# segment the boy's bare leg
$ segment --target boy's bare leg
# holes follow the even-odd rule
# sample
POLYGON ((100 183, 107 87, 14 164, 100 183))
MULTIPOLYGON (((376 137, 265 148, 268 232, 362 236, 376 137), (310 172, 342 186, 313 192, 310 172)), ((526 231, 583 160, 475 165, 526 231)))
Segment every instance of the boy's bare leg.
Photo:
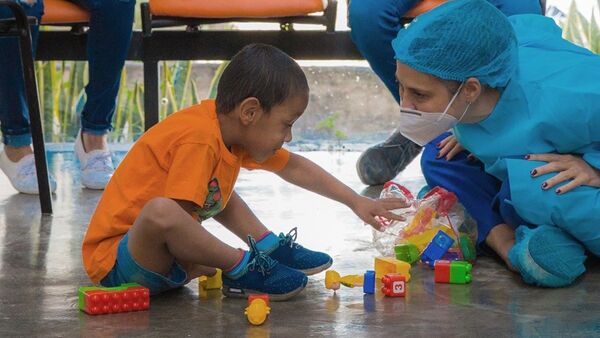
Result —
POLYGON ((188 267, 195 265, 211 266, 226 270, 234 266, 240 258, 240 251, 222 242, 207 231, 184 210, 177 201, 166 198, 154 198, 145 205, 129 232, 128 248, 135 261, 143 267, 151 271, 163 274, 168 274, 174 260, 187 263, 188 267))
POLYGON ((257 240, 269 230, 260 221, 243 200, 234 190, 225 209, 218 214, 214 218, 229 230, 245 242, 247 242, 247 236, 250 235, 257 240))

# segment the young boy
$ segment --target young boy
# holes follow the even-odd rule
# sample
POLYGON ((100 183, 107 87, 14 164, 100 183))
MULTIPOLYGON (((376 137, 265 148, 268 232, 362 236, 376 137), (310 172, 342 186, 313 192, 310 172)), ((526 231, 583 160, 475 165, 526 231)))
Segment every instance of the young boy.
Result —
POLYGON ((248 293, 268 293, 273 300, 288 299, 302 290, 307 282, 306 274, 318 273, 330 267, 333 261, 327 254, 312 251, 294 243, 296 236, 276 236, 262 224, 233 189, 240 167, 270 170, 289 182, 338 201, 350 207, 365 222, 378 227, 377 216, 392 219, 400 218, 388 210, 405 207, 399 199, 372 200, 359 195, 319 167, 306 159, 282 149, 282 144, 292 140, 291 126, 303 113, 308 103, 309 91, 305 75, 293 59, 271 45, 253 44, 244 48, 233 58, 220 79, 216 101, 208 100, 172 115, 148 131, 137 141, 119 166, 107 187, 92 218, 83 243, 83 260, 86 271, 93 282, 109 287, 128 282, 136 282, 149 288, 153 294, 182 286, 195 277, 214 274, 216 267, 223 270, 223 293, 228 296, 246 297, 248 293), (234 248, 220 241, 198 224, 211 216, 242 239, 248 239, 249 251, 234 248))

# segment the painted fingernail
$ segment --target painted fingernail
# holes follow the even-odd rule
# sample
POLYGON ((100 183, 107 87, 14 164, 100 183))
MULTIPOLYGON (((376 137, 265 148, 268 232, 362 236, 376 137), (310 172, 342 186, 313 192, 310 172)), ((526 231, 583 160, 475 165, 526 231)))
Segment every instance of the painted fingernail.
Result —
POLYGON ((439 148, 441 147, 441 143, 437 143, 439 144, 436 144, 436 148, 440 149, 439 148))
POLYGON ((436 159, 439 159, 441 156, 439 153, 436 155, 436 159))
POLYGON ((547 185, 548 186, 547 182, 544 182, 542 185, 542 189, 546 189, 547 185))
POLYGON ((556 192, 557 194, 561 194, 562 192, 562 190, 561 189, 557 189, 556 192))
POLYGON ((535 169, 533 169, 530 174, 532 175, 530 176, 535 176, 537 174, 537 170, 535 169))
POLYGON ((528 154, 529 155, 525 155, 525 159, 530 159, 530 155, 528 154))

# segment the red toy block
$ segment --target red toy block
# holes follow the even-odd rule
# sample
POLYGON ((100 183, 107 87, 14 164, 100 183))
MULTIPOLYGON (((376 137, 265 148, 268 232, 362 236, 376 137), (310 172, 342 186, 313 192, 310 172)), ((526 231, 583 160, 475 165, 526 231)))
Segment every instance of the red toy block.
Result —
POLYGON ((386 274, 381 280, 383 285, 381 291, 385 296, 394 297, 404 297, 406 294, 406 280, 405 276, 398 274, 386 274))
POLYGON ((456 195, 454 193, 440 187, 435 187, 427 193, 422 199, 426 199, 436 194, 440 196, 440 200, 436 209, 437 212, 442 215, 447 215, 451 208, 455 205, 458 200, 456 195))
POLYGON ((434 264, 434 268, 435 282, 438 283, 448 283, 450 279, 450 268, 451 262, 447 260, 436 260, 434 264))
POLYGON ((263 299, 268 307, 269 305, 269 295, 267 294, 250 294, 248 297, 248 305, 250 305, 254 299, 263 299))
POLYGON ((136 284, 124 284, 118 287, 109 288, 95 287, 85 287, 79 288, 79 308, 88 314, 92 315, 127 312, 149 310, 149 289, 136 284))

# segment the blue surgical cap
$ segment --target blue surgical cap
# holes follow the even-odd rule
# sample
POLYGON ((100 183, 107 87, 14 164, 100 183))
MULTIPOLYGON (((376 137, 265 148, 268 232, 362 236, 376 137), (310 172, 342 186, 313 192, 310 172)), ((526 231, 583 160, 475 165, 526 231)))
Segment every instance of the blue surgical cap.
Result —
POLYGON ((392 43, 396 60, 418 71, 446 80, 462 81, 474 76, 482 83, 494 88, 505 87, 517 69, 517 44, 514 30, 505 15, 485 0, 451 0, 414 19, 406 29, 401 29, 392 43))

